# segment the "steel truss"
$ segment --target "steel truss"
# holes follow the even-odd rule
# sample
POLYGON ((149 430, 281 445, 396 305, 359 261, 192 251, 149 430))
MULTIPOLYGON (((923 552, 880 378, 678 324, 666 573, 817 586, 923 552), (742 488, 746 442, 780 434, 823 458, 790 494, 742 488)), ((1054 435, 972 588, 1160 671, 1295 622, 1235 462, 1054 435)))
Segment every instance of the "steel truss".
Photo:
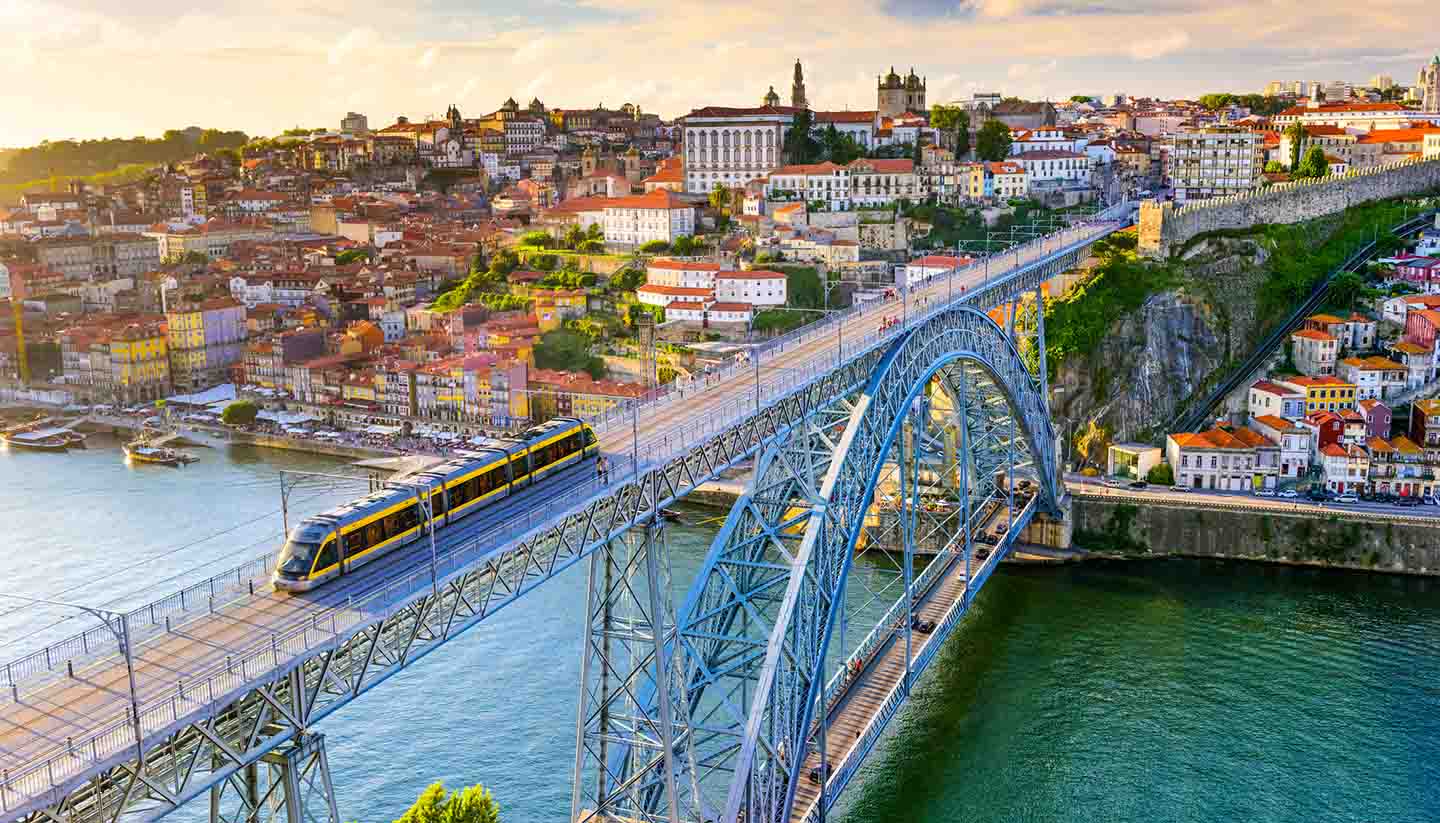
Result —
MULTIPOLYGON (((951 401, 960 438, 966 522, 973 525, 971 503, 1004 495, 1013 511, 1012 482, 1017 462, 1034 465, 1041 507, 1056 510, 1053 441, 1044 395, 1011 338, 983 313, 972 308, 940 309, 892 344, 862 389, 841 395, 785 429, 759 458, 750 490, 735 504, 682 608, 674 667, 684 674, 685 700, 665 709, 690 715, 684 760, 695 765, 700 819, 777 821, 789 818, 805 758, 825 726, 816 727, 816 707, 827 699, 824 663, 858 536, 873 502, 876 485, 886 462, 899 462, 910 502, 905 531, 906 610, 910 603, 909 555, 915 543, 915 492, 921 462, 900 436, 928 385, 938 377, 951 401), (1000 489, 995 478, 1003 465, 1006 481, 1000 489)), ((668 701, 651 699, 656 715, 668 701)), ((965 562, 971 529, 965 528, 965 562)))
MULTIPOLYGON (((1005 387, 1022 387, 1017 356, 983 313, 1071 267, 1089 252, 1082 242, 964 293, 953 303, 966 309, 935 307, 897 337, 847 352, 835 368, 722 432, 638 474, 636 479, 533 530, 509 547, 465 546, 440 559, 436 578, 428 572, 400 580, 358 603, 340 606, 286 632, 256 638, 252 647, 142 703, 137 720, 129 713, 97 721, 97 733, 17 774, 0 774, 0 815, 7 820, 77 823, 158 818, 207 791, 221 787, 288 743, 312 735, 314 724, 432 650, 548 580, 769 443, 781 443, 761 460, 762 467, 784 466, 795 478, 747 496, 751 524, 776 546, 792 543, 787 529, 804 531, 792 562, 737 561, 732 569, 710 560, 705 573, 719 579, 715 591, 698 588, 678 648, 684 651, 686 698, 691 707, 710 680, 733 679, 745 671, 753 687, 742 703, 747 739, 716 752, 689 741, 683 748, 699 776, 728 764, 739 776, 732 810, 742 796, 750 809, 775 809, 788 779, 774 748, 788 740, 792 753, 803 750, 800 704, 815 686, 834 595, 844 576, 838 548, 868 500, 860 469, 878 464, 895 437, 884 438, 881 425, 899 410, 903 385, 920 386, 923 371, 963 356, 984 364, 1005 387), (782 608, 787 633, 746 649, 742 637, 769 622, 756 608, 782 608), (786 520, 782 494, 807 501, 807 507, 786 520), (800 560, 814 573, 777 583, 800 560), (837 460, 844 468, 822 476, 815 471, 837 460)), ((1053 439, 1034 436, 1049 429, 1041 396, 1019 389, 1012 395, 1037 465, 1052 466, 1053 439)), ((687 735, 731 735, 733 728, 704 728, 697 722, 687 735)), ((1043 500, 1053 501, 1053 472, 1047 472, 1043 500)))

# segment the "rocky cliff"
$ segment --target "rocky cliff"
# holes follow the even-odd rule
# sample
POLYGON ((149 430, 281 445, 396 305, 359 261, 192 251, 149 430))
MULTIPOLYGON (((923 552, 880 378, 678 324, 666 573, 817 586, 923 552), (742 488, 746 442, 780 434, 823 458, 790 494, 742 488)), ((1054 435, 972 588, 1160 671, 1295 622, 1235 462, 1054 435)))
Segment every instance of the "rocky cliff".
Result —
POLYGON ((1195 244, 1176 267, 1176 283, 1149 296, 1138 309, 1113 321, 1108 333, 1093 353, 1068 357, 1057 370, 1055 385, 1066 389, 1056 397, 1057 417, 1077 425, 1094 418, 1109 430, 1112 440, 1149 440, 1194 397, 1202 393, 1231 366, 1248 354, 1273 318, 1257 318, 1256 296, 1265 277, 1266 251, 1251 239, 1211 238, 1195 244))

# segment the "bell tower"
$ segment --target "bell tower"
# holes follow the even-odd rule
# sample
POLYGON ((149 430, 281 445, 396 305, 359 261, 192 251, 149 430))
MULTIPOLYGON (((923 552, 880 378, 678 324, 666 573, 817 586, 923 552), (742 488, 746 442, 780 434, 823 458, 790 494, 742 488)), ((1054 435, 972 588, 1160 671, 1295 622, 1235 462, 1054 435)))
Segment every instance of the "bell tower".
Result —
POLYGON ((794 77, 792 86, 791 103, 792 107, 800 109, 807 109, 809 108, 803 74, 802 66, 800 61, 797 57, 794 68, 794 77))

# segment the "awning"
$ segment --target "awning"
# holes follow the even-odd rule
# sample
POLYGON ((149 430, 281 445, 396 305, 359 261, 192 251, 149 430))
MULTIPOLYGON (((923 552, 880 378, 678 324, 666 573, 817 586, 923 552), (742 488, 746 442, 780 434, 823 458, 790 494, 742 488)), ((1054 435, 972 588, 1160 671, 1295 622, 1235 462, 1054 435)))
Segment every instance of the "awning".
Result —
POLYGON ((368 433, 384 435, 393 435, 401 432, 401 427, 397 426, 371 425, 364 430, 368 433))

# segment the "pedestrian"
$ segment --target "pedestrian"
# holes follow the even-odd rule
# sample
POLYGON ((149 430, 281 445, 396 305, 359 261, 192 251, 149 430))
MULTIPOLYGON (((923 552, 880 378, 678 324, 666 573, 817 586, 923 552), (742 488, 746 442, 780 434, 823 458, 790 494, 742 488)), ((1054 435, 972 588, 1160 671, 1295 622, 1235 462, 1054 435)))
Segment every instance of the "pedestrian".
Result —
POLYGON ((607 460, 603 455, 597 458, 596 466, 598 478, 601 485, 608 485, 608 464, 607 460))

